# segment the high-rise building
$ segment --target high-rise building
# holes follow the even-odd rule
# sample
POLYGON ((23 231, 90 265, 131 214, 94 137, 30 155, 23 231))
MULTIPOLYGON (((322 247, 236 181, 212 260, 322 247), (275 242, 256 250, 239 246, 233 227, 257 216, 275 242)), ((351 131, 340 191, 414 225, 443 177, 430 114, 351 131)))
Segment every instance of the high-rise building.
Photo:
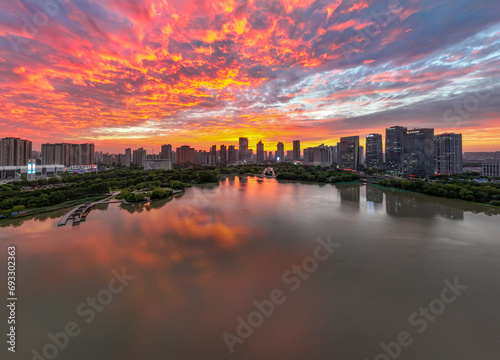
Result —
MULTIPOLYGON (((80 164, 77 165, 87 165, 94 164, 94 160, 95 146, 94 144, 90 144, 86 143, 84 144, 80 144, 79 148, 81 152, 79 158, 77 158, 77 161, 80 160, 80 164)), ((78 144, 77 147, 78 149, 78 144)))
POLYGON ((161 156, 160 154, 161 159, 170 160, 172 160, 172 146, 171 144, 161 145, 161 156))
POLYGON ((237 160, 237 155, 236 150, 234 145, 230 145, 228 148, 228 163, 230 164, 234 164, 237 160))
POLYGON ((124 164, 126 167, 130 167, 132 162, 132 153, 131 148, 127 148, 126 150, 125 148, 125 159, 124 164))
POLYGON ((332 147, 321 144, 320 146, 314 147, 305 148, 303 151, 303 164, 318 166, 330 166, 332 163, 332 147))
POLYGON ((300 161, 301 157, 300 140, 297 140, 293 141, 293 161, 300 161))
POLYGON ((200 151, 195 151, 195 162, 196 164, 212 166, 216 165, 216 155, 214 155, 211 151, 206 151, 198 150, 200 151))
POLYGON ((359 164, 359 136, 354 136, 350 137, 345 137, 341 138, 340 145, 340 164, 339 166, 341 169, 357 171, 359 164))
POLYGON ((462 134, 444 133, 435 136, 435 163, 436 167, 435 172, 438 174, 459 174, 463 172, 462 136, 462 134))
POLYGON ((245 152, 247 153, 246 157, 248 161, 254 161, 256 160, 256 156, 254 156, 253 149, 249 149, 245 152))
POLYGON ((285 159, 284 145, 282 142, 278 142, 277 146, 276 159, 277 162, 283 162, 285 159))
POLYGON ((225 165, 227 164, 227 149, 225 145, 221 145, 220 148, 220 164, 225 165))
POLYGON ((330 161, 332 165, 334 164, 338 165, 340 163, 339 158, 339 148, 340 148, 339 144, 336 145, 331 147, 331 157, 330 161))
POLYGON ((215 161, 215 164, 219 164, 220 162, 217 155, 217 147, 216 145, 212 145, 210 149, 210 154, 212 154, 215 161))
POLYGON ((313 165, 318 166, 322 166, 322 167, 331 165, 330 164, 330 159, 328 148, 322 145, 315 148, 314 147, 313 156, 313 165))
MULTIPOLYGON (((41 147, 41 153, 42 165, 50 165, 55 164, 55 145, 53 144, 42 144, 41 147)), ((60 163, 59 165, 64 165, 60 163)))
POLYGON ((394 126, 386 129, 386 146, 385 151, 386 167, 387 171, 397 174, 402 174, 403 170, 403 146, 404 138, 407 132, 407 128, 400 126, 394 126))
MULTIPOLYGON (((78 148, 77 144, 61 143, 55 143, 54 146, 54 160, 49 164, 62 164, 66 166, 77 165, 81 165, 83 164, 78 164, 75 160, 79 157, 78 148)), ((43 151, 43 144, 42 146, 42 153, 43 151)))
POLYGON ((90 165, 95 163, 95 148, 94 144, 81 144, 59 143, 54 144, 42 144, 42 165, 63 165, 67 167, 77 165, 90 165))
POLYGON ((403 174, 407 176, 425 177, 434 175, 435 169, 435 163, 434 159, 435 155, 435 150, 434 129, 414 129, 412 130, 408 130, 403 141, 403 174))
POLYGON ((256 146, 257 152, 257 157, 256 161, 259 163, 261 163, 265 161, 264 146, 265 145, 261 142, 263 141, 259 141, 256 146))
POLYGON ((341 161, 340 144, 340 142, 337 142, 337 146, 336 144, 337 150, 337 166, 340 167, 341 161))
POLYGON ((147 159, 147 152, 145 149, 141 148, 134 150, 132 154, 132 161, 133 165, 143 167, 144 160, 147 159))
POLYGON ((383 169, 383 142, 381 134, 370 134, 366 136, 366 167, 369 169, 383 169))
POLYGON ((312 165, 314 161, 314 152, 315 148, 313 147, 308 147, 303 150, 303 163, 307 165, 312 165))
POLYGON ((4 138, 0 139, 0 166, 27 166, 32 154, 32 142, 28 140, 24 140, 19 138, 9 137, 4 138))
POLYGON ((248 138, 239 137, 239 160, 241 161, 245 161, 250 160, 252 159, 248 159, 248 138))
POLYGON ((176 163, 179 164, 194 164, 195 162, 195 149, 187 145, 184 145, 176 149, 176 163))

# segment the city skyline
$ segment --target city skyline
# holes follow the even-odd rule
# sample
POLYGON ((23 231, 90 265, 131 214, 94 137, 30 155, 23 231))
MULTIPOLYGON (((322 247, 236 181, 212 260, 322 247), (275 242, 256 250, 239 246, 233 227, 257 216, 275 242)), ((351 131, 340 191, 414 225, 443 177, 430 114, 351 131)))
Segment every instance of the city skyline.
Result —
MULTIPOLYGON (((303 154, 303 149, 310 147, 315 147, 321 145, 325 145, 334 146, 340 143, 345 136, 339 137, 337 141, 318 143, 304 143, 301 139, 296 138, 288 144, 286 141, 278 140, 266 143, 261 140, 257 141, 253 146, 247 137, 240 136, 237 140, 233 141, 222 140, 217 143, 212 143, 204 148, 197 147, 190 143, 182 141, 176 144, 166 141, 155 147, 150 147, 140 143, 136 145, 127 145, 123 148, 119 148, 115 151, 110 151, 96 146, 95 151, 107 153, 122 153, 129 149, 143 149, 150 154, 160 154, 164 152, 164 147, 169 147, 169 152, 183 146, 191 146, 198 151, 200 150, 211 152, 214 148, 220 148, 220 146, 226 146, 228 149, 231 145, 237 150, 243 149, 246 150, 252 150, 255 154, 259 144, 263 144, 265 151, 271 151, 268 149, 273 149, 273 153, 279 146, 283 148, 284 154, 288 151, 293 152, 294 148, 294 143, 297 142, 299 154, 303 154)), ((359 146, 367 149, 366 139, 374 135, 379 135, 385 141, 382 141, 382 151, 385 155, 387 145, 386 141, 387 135, 386 131, 395 128, 405 128, 398 125, 398 126, 384 128, 372 133, 364 135, 351 135, 358 138, 359 146)), ((82 145, 91 144, 96 145, 95 142, 80 143, 76 142, 57 142, 41 144, 39 148, 35 147, 35 142, 29 139, 20 140, 32 142, 33 151, 42 152, 43 146, 46 145, 63 144, 82 145)), ((439 132, 435 131, 435 135, 459 134, 449 131, 439 132)), ((4 138, 22 138, 22 136, 7 136, 4 138)), ((416 130, 420 128, 408 128, 408 130, 416 130)), ((500 151, 500 147, 497 149, 491 151, 500 151)), ((464 149, 462 152, 466 152, 464 149)))
POLYGON ((0 100, 0 137, 18 136, 31 139, 38 150, 42 143, 93 143, 106 151, 115 152, 130 147, 159 148, 166 140, 175 147, 188 143, 197 148, 207 148, 214 144, 234 144, 243 133, 248 139, 251 150, 261 139, 265 147, 281 140, 289 151, 291 142, 300 137, 303 148, 323 143, 337 143, 341 137, 360 136, 361 146, 367 134, 380 133, 383 126, 399 125, 409 128, 434 128, 436 133, 455 132, 464 135, 464 151, 494 151, 500 149, 500 116, 498 59, 500 55, 500 16, 495 0, 445 2, 438 5, 432 0, 377 2, 368 0, 358 1, 295 0, 265 1, 138 1, 131 6, 120 3, 98 3, 81 0, 75 2, 55 2, 52 8, 35 3, 25 6, 18 2, 5 4, 0 46, 0 77, 2 81, 0 100))

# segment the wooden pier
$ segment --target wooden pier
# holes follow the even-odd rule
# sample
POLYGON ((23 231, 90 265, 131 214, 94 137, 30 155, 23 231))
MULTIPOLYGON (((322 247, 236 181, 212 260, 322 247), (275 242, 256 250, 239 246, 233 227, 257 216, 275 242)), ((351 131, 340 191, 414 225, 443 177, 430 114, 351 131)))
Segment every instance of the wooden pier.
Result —
POLYGON ((79 206, 73 209, 66 214, 59 220, 58 225, 59 227, 67 225, 68 221, 72 220, 73 225, 79 224, 80 222, 85 221, 88 214, 91 210, 96 204, 97 203, 86 203, 84 204, 79 206))

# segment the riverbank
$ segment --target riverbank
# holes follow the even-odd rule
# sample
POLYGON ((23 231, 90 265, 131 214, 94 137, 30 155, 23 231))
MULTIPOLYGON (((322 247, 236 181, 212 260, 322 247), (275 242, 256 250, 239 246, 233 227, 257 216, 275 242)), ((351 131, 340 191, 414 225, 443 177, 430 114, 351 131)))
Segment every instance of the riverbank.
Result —
POLYGON ((406 191, 438 197, 459 200, 475 204, 490 206, 496 209, 500 209, 500 184, 492 183, 459 182, 455 181, 443 182, 445 181, 431 183, 426 181, 411 181, 391 179, 389 180, 381 180, 377 185, 385 188, 406 191))
POLYGON ((82 199, 68 201, 55 205, 34 209, 30 209, 13 216, 7 216, 0 219, 0 221, 4 221, 16 219, 26 218, 28 217, 42 214, 56 211, 61 210, 68 208, 72 208, 76 206, 81 205, 87 202, 96 202, 104 199, 109 196, 97 196, 95 197, 90 197, 82 199))

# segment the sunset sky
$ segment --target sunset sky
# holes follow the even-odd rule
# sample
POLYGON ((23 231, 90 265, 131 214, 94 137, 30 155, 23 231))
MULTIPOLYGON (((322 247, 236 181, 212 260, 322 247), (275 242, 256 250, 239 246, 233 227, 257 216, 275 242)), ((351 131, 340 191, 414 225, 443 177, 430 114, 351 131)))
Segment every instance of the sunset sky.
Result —
POLYGON ((301 139, 302 147, 336 143, 341 136, 359 135, 363 138, 370 132, 384 133, 387 126, 432 127, 438 132, 464 133, 464 151, 500 151, 500 5, 498 0, 221 0, 1 0, 0 27, 0 137, 15 136, 32 140, 37 151, 44 142, 94 142, 97 150, 122 152, 125 147, 144 147, 158 152, 160 144, 191 145, 204 150, 213 144, 236 144, 239 136, 249 137, 252 149, 260 139, 270 152, 280 140, 290 149, 292 140, 301 139))

